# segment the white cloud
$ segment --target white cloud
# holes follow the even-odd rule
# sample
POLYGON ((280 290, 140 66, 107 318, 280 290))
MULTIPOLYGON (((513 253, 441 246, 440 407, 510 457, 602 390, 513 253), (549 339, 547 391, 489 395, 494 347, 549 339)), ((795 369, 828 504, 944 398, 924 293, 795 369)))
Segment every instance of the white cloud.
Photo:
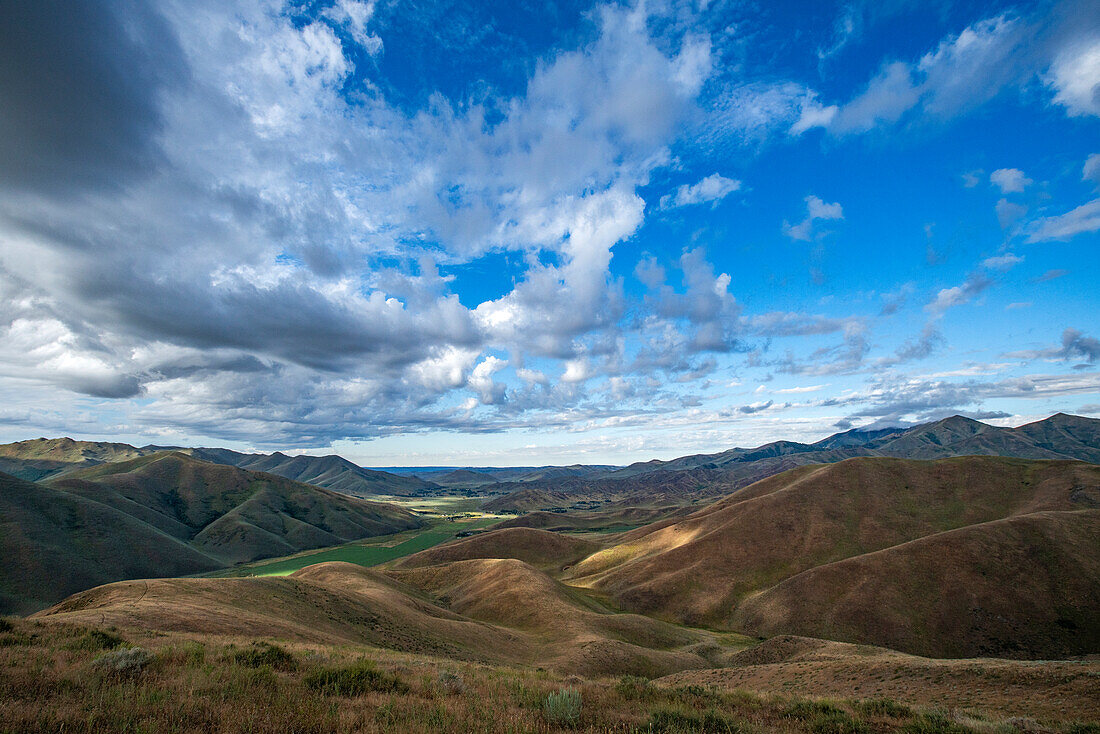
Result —
POLYGON ((982 261, 982 266, 991 270, 1002 271, 1006 271, 1018 264, 1023 262, 1024 258, 1011 253, 1006 253, 1002 255, 990 257, 982 261))
POLYGON ((1007 229, 1026 215, 1028 211, 1028 206, 1018 203, 1012 202, 1005 198, 1000 198, 995 206, 996 213, 999 225, 1003 229, 1007 229))
POLYGON ((673 195, 667 195, 661 198, 659 206, 663 209, 670 209, 704 203, 711 203, 715 205, 727 196, 741 188, 741 184, 739 180, 727 178, 716 173, 706 177, 694 184, 680 186, 673 195))
POLYGON ((1027 241, 1033 243, 1052 240, 1067 240, 1079 234, 1093 232, 1100 230, 1100 199, 1095 199, 1061 215, 1039 219, 1029 225, 1030 233, 1027 241))
POLYGON ((1086 181, 1090 181, 1096 184, 1100 185, 1100 153, 1096 153, 1088 156, 1083 167, 1082 180, 1086 181))
POLYGON ((1025 188, 1033 182, 1029 177, 1028 179, 1021 170, 1013 168, 1004 168, 993 171, 990 175, 990 182, 999 188, 1003 194, 1023 192, 1025 188))
POLYGON ((782 227, 783 233, 794 240, 811 241, 815 235, 814 222, 822 220, 826 221, 843 219, 843 209, 839 203, 827 203, 815 195, 809 195, 804 200, 807 206, 807 217, 799 223, 793 225, 785 220, 782 227))
POLYGON ((979 272, 974 272, 960 285, 942 289, 935 296, 924 308, 930 314, 932 319, 937 319, 943 316, 949 309, 968 303, 975 297, 983 292, 992 285, 993 281, 979 272))
POLYGON ((1069 46, 1058 55, 1051 66, 1046 83, 1055 90, 1053 101, 1066 108, 1066 113, 1071 116, 1100 115, 1100 38, 1093 38, 1069 46))

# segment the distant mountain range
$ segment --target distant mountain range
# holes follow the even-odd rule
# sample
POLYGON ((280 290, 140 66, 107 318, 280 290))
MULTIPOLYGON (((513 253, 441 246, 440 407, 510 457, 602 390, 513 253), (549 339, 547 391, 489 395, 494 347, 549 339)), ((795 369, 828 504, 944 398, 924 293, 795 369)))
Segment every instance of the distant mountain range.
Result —
POLYGON ((562 508, 583 509, 584 502, 601 505, 681 505, 725 494, 798 466, 837 462, 856 457, 932 459, 966 455, 986 455, 1038 459, 1073 459, 1100 464, 1100 420, 1062 414, 1015 428, 997 427, 959 416, 913 427, 843 431, 811 444, 780 440, 753 448, 735 448, 712 454, 690 455, 671 460, 639 462, 625 467, 585 465, 526 467, 432 467, 420 469, 399 466, 386 471, 361 467, 337 455, 320 456, 244 453, 218 448, 136 447, 119 443, 74 441, 68 438, 28 440, 0 446, 0 471, 30 481, 59 477, 86 467, 174 450, 205 461, 269 473, 358 497, 413 496, 461 490, 490 496, 484 509, 503 513, 562 508))
POLYGON ((1046 419, 1014 428, 1001 428, 960 416, 907 428, 893 428, 862 431, 857 429, 838 433, 811 444, 786 441, 773 442, 754 448, 735 448, 714 454, 691 455, 672 460, 642 462, 608 472, 555 480, 506 483, 483 488, 497 496, 487 506, 499 511, 526 511, 568 506, 580 499, 631 505, 643 503, 680 503, 729 493, 755 482, 799 466, 833 463, 856 457, 885 457, 915 459, 934 459, 971 455, 1001 456, 1034 459, 1077 460, 1100 464, 1100 420, 1058 413, 1046 419))
POLYGON ((271 454, 248 454, 220 448, 184 448, 149 445, 141 448, 119 443, 77 441, 70 438, 47 439, 39 438, 0 446, 0 471, 30 481, 37 481, 66 475, 92 466, 137 458, 167 451, 182 453, 203 461, 272 474, 347 494, 361 497, 384 495, 406 496, 421 493, 437 486, 413 476, 401 476, 360 467, 336 455, 321 456, 289 456, 278 452, 271 454))
MULTIPOLYGON (((0 565, 0 613, 34 611, 77 591, 119 579, 184 575, 226 567, 240 562, 340 544, 357 539, 421 527, 422 521, 408 512, 391 505, 370 502, 278 476, 205 461, 177 452, 165 451, 67 470, 37 484, 0 472, 0 551, 5 562, 0 565)), ((90 461, 128 455, 128 450, 116 444, 95 452, 92 448, 58 444, 43 448, 44 461, 73 464, 64 460, 83 456, 90 461)))

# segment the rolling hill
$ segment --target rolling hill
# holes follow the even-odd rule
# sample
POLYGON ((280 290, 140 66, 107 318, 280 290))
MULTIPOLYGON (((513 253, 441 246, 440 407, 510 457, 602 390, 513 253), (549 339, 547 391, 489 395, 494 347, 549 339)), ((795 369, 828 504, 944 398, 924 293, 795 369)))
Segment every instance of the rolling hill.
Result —
POLYGON ((121 443, 78 441, 68 438, 48 439, 40 438, 0 446, 0 471, 30 481, 37 481, 64 476, 92 466, 134 459, 168 451, 175 451, 206 462, 238 467, 246 470, 263 472, 347 494, 364 497, 383 495, 412 495, 437 487, 415 476, 401 476, 363 468, 335 455, 321 456, 290 456, 277 452, 270 454, 248 454, 221 448, 186 448, 150 445, 141 448, 121 443))
POLYGON ((160 452, 121 462, 95 465, 56 477, 47 486, 0 474, 0 519, 6 563, 0 570, 0 611, 32 611, 81 589, 124 578, 182 575, 228 566, 240 562, 344 543, 353 540, 418 527, 423 523, 408 512, 389 505, 368 502, 276 476, 201 461, 177 452, 160 452))
POLYGON ((1076 462, 1033 461, 990 457, 967 457, 932 461, 862 458, 829 465, 799 468, 757 483, 682 519, 660 522, 623 535, 616 544, 592 555, 572 568, 566 583, 599 590, 624 608, 673 621, 769 635, 787 633, 897 647, 904 651, 937 656, 998 655, 1016 657, 1039 657, 1100 651, 1100 569, 1094 553, 1100 542, 1100 467, 1076 462))
POLYGON ((637 615, 612 613, 521 561, 477 559, 386 574, 346 563, 325 563, 308 567, 288 577, 233 579, 173 579, 119 582, 82 592, 34 616, 37 620, 211 635, 260 636, 344 644, 353 643, 479 662, 536 665, 584 675, 602 675, 609 671, 653 675, 709 666, 708 660, 689 649, 702 642, 714 643, 714 634, 680 628, 637 615))

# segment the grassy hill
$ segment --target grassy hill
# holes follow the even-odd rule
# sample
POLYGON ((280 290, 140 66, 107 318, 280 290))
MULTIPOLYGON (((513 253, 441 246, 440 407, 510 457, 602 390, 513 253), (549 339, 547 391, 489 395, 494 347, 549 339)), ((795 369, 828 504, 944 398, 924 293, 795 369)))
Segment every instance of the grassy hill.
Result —
POLYGON ((929 462, 893 459, 855 459, 832 465, 799 468, 757 483, 680 520, 640 528, 574 566, 569 583, 605 592, 624 608, 675 621, 771 634, 790 632, 851 641, 896 645, 899 649, 943 656, 987 654, 1029 656, 1098 651, 1095 635, 1070 633, 1098 622, 1100 574, 1092 557, 1100 539, 1095 523, 1100 512, 1100 467, 1076 462, 1056 462, 984 457, 970 457, 929 462), (1021 603, 1031 589, 1018 579, 1019 568, 1012 563, 979 563, 985 551, 997 558, 1033 558, 1022 567, 1043 590, 1032 602, 1021 603), (934 602, 937 594, 948 596, 953 601, 934 602), (829 583, 842 577, 853 586, 829 583), (990 615, 1004 617, 995 625, 990 615))
POLYGON ((278 452, 271 454, 248 454, 220 448, 187 448, 156 446, 136 447, 121 443, 78 441, 68 438, 49 439, 39 438, 0 446, 0 470, 28 481, 39 481, 68 475, 93 466, 131 460, 168 451, 174 451, 210 463, 233 466, 252 471, 259 471, 357 496, 390 495, 399 496, 419 493, 437 486, 413 476, 402 476, 362 468, 338 456, 288 456, 278 452))
POLYGON ((414 568, 462 560, 493 558, 517 559, 536 567, 557 570, 578 561, 599 550, 600 546, 593 542, 539 529, 517 527, 494 530, 434 547, 406 557, 397 564, 399 568, 414 568))
POLYGON ((437 486, 414 476, 403 476, 362 468, 336 455, 319 457, 307 456, 288 456, 277 452, 269 455, 240 454, 235 461, 227 462, 248 470, 265 472, 347 494, 365 497, 380 495, 406 496, 420 493, 437 486))
POLYGON ((121 462, 96 465, 66 473, 45 485, 0 475, 0 521, 4 529, 2 541, 7 562, 0 569, 0 610, 5 612, 34 610, 82 589, 118 579, 180 575, 201 572, 259 558, 282 555, 421 526, 422 522, 406 511, 388 505, 372 503, 283 478, 205 462, 174 452, 160 452, 121 462))
POLYGON ((240 579, 171 579, 118 582, 77 594, 34 617, 46 621, 213 635, 249 635, 320 642, 368 644, 400 651, 444 656, 456 660, 536 665, 593 676, 610 671, 653 675, 706 666, 707 660, 686 648, 716 639, 711 633, 683 629, 634 614, 614 614, 521 561, 480 559, 385 573, 346 563, 325 563, 307 567, 290 576, 240 579))

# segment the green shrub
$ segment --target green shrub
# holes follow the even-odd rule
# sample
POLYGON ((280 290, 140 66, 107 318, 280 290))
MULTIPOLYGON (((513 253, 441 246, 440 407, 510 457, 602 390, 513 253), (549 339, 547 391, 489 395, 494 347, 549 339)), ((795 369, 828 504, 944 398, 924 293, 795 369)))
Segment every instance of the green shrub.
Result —
POLYGON ((881 716, 895 718, 908 718, 913 716, 913 711, 907 706, 891 699, 871 699, 855 702, 853 705, 856 710, 865 715, 872 716, 881 716))
POLYGON ((652 712, 648 728, 653 732, 657 733, 672 732, 699 732, 705 734, 741 734, 747 730, 746 726, 734 719, 712 709, 699 713, 682 711, 674 709, 663 709, 652 712))
POLYGON ((652 694, 652 690, 649 685, 649 680, 643 677, 627 675, 620 678, 616 685, 616 691, 623 698, 629 700, 636 700, 646 698, 652 694))
POLYGON ((1072 722, 1066 729, 1067 734, 1100 734, 1100 723, 1090 722, 1072 722))
POLYGON ((830 715, 840 713, 844 713, 842 709, 831 703, 823 701, 801 700, 791 704, 785 709, 784 714, 788 717, 806 721, 822 715, 830 715))
POLYGON ((867 731, 867 726, 861 721, 854 718, 847 712, 832 703, 821 701, 804 700, 795 702, 786 708, 784 712, 788 717, 804 721, 815 734, 860 734, 867 731))
POLYGON ((141 648, 136 647, 132 648, 125 648, 106 653, 96 658, 92 663, 93 667, 100 670, 110 676, 118 678, 134 678, 141 674, 153 659, 152 654, 141 648))
POLYGON ((370 661, 362 661, 351 666, 318 670, 306 676, 304 682, 307 687, 326 695, 355 696, 364 694, 368 692, 405 693, 409 690, 407 684, 393 674, 377 669, 370 661))
POLYGON ((111 650, 119 647, 125 644, 125 640, 118 636, 108 632, 94 629, 87 631, 78 638, 67 645, 67 649, 82 651, 90 651, 111 650))
POLYGON ((297 661, 293 654, 281 647, 270 643, 254 643, 245 649, 233 650, 230 654, 230 658, 239 665, 252 668, 258 668, 266 665, 276 669, 291 671, 297 669, 297 661))
POLYGON ((575 689, 569 688, 549 694, 544 703, 544 711, 547 721, 553 724, 571 727, 576 726, 579 721, 582 702, 580 693, 575 689))
POLYGON ((921 715, 906 725, 903 731, 909 734, 970 734, 973 730, 954 721, 947 715, 941 712, 928 712, 921 715))

